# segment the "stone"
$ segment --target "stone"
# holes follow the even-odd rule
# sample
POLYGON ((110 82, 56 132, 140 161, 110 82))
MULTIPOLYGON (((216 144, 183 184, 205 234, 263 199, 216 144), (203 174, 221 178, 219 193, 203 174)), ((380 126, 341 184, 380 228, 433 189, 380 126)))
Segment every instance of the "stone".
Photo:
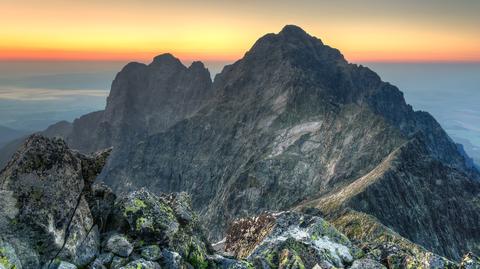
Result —
POLYGON ((120 268, 123 269, 161 269, 161 266, 157 263, 152 261, 148 261, 143 259, 139 259, 129 263, 123 267, 120 268))
POLYGON ((464 255, 461 261, 460 266, 461 269, 479 269, 480 267, 480 258, 472 253, 468 253, 464 255))
POLYGON ((89 205, 92 216, 100 231, 103 232, 105 231, 108 219, 112 213, 114 207, 114 203, 116 199, 116 196, 113 192, 108 186, 103 183, 94 183, 86 194, 86 200, 89 205))
POLYGON ((105 267, 111 263, 114 256, 114 254, 110 252, 105 252, 107 253, 102 253, 95 259, 91 265, 92 269, 101 268, 105 267))
POLYGON ((57 269, 78 269, 76 268, 78 267, 73 264, 63 261, 61 261, 58 265, 57 269))
POLYGON ((15 249, 13 248, 11 244, 4 242, 0 239, 0 268, 2 267, 5 269, 22 269, 22 264, 18 257, 17 257, 15 249))
POLYGON ((232 224, 227 234, 226 245, 226 250, 232 250, 240 258, 245 257, 257 267, 263 267, 265 263, 275 267, 290 268, 311 268, 318 264, 329 265, 341 268, 352 263, 357 250, 346 236, 337 231, 334 227, 320 217, 293 212, 283 212, 276 214, 265 214, 257 218, 240 219, 232 224), (257 235, 257 240, 252 240, 248 238, 257 235))
POLYGON ((180 267, 182 263, 182 258, 177 252, 173 252, 168 250, 163 250, 162 253, 163 261, 162 266, 166 268, 167 269, 173 269, 180 268, 180 267))
POLYGON ((193 219, 194 214, 192 209, 191 206, 191 200, 189 195, 185 192, 181 192, 179 193, 175 193, 165 196, 164 198, 168 200, 172 208, 173 209, 178 221, 183 224, 187 224, 191 222, 193 219))
POLYGON ((156 261, 160 259, 162 257, 162 253, 161 250, 158 245, 149 245, 151 246, 146 246, 142 248, 141 253, 141 255, 144 259, 152 261, 156 261))
POLYGON ((0 175, 0 191, 3 197, 2 206, 0 210, 0 234, 17 250, 17 255, 25 268, 38 268, 56 258, 83 266, 92 261, 98 252, 99 242, 99 233, 96 227, 87 202, 85 196, 94 180, 105 164, 110 151, 104 151, 90 155, 83 155, 69 149, 63 140, 57 139, 51 139, 38 135, 32 135, 25 142, 5 168, 0 175))
POLYGON ((367 258, 363 259, 355 260, 350 268, 351 269, 386 269, 386 267, 380 263, 370 259, 367 258))
POLYGON ((126 232, 141 238, 146 242, 153 241, 151 242, 168 241, 178 231, 179 226, 173 210, 168 204, 157 196, 149 192, 145 189, 140 189, 140 190, 132 192, 120 200, 115 207, 115 214, 114 219, 127 224, 126 232))
POLYGON ((126 258, 117 256, 114 256, 111 263, 110 268, 113 269, 117 269, 122 267, 127 264, 128 260, 126 258))
POLYGON ((107 241, 105 248, 105 250, 122 257, 127 257, 131 254, 133 250, 133 246, 132 245, 127 238, 123 235, 115 234, 110 237, 107 241))

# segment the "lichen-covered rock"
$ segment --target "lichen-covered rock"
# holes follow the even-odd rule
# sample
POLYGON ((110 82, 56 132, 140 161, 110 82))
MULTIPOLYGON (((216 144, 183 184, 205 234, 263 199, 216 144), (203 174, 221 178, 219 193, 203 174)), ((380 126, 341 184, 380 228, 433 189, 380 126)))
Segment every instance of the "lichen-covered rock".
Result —
POLYGON ((128 260, 126 258, 117 256, 114 256, 110 265, 110 268, 112 269, 116 269, 120 268, 125 265, 127 264, 128 260))
POLYGON ((135 238, 139 238, 148 242, 168 242, 179 229, 179 224, 172 208, 161 198, 149 192, 145 188, 131 193, 120 199, 115 206, 114 221, 118 222, 119 227, 130 235, 135 238))
POLYGON ((113 235, 108 239, 106 243, 105 250, 122 257, 127 257, 131 254, 133 250, 133 246, 125 236, 117 234, 113 235))
POLYGON ((16 254, 15 250, 9 243, 3 242, 0 239, 0 268, 5 269, 22 269, 21 261, 18 258, 16 254))
POLYGON ((185 224, 189 223, 194 220, 194 214, 192 208, 190 196, 185 192, 181 192, 179 193, 174 193, 167 195, 162 196, 168 201, 168 202, 174 211, 175 214, 177 218, 180 223, 185 224))
POLYGON ((157 263, 152 261, 148 261, 143 259, 139 259, 129 263, 123 267, 120 268, 123 269, 161 269, 161 266, 157 263))
POLYGON ((328 268, 332 267, 343 268, 352 263, 356 254, 360 251, 354 247, 347 237, 339 232, 327 222, 319 217, 293 212, 285 212, 277 214, 272 214, 262 217, 262 220, 256 219, 242 219, 237 221, 232 224, 227 235, 227 239, 226 250, 233 250, 238 255, 247 256, 247 259, 252 262, 255 266, 263 268, 312 268, 317 264, 328 268), (259 243, 248 239, 253 235, 252 230, 259 234, 261 238, 259 243), (242 238, 241 231, 243 231, 246 238, 242 238), (251 245, 247 244, 251 241, 251 245))
POLYGON ((204 231, 199 222, 197 217, 191 208, 190 199, 185 193, 181 194, 167 194, 156 195, 144 189, 129 193, 115 204, 114 214, 111 219, 113 229, 127 233, 129 237, 139 243, 141 242, 142 248, 146 244, 157 245, 179 254, 184 262, 190 264, 196 268, 205 268, 208 264, 206 258, 210 251, 210 245, 204 234, 204 231))
POLYGON ((337 227, 347 236, 356 243, 357 246, 363 250, 365 257, 380 262, 389 268, 423 268, 427 269, 456 268, 457 266, 454 262, 428 251, 422 247, 411 242, 380 223, 369 215, 351 210, 347 210, 341 215, 334 218, 333 224, 337 227))
POLYGON ((160 247, 156 245, 150 245, 142 248, 141 252, 141 256, 145 259, 147 260, 154 261, 158 260, 162 257, 162 253, 160 247))
POLYGON ((70 150, 62 140, 56 139, 49 139, 39 135, 31 135, 0 174, 0 187, 2 206, 0 206, 0 240, 7 242, 15 248, 24 268, 38 268, 56 258, 84 267, 93 260, 99 248, 99 232, 96 226, 85 196, 96 176, 101 170, 110 151, 104 151, 90 156, 86 156, 70 150))

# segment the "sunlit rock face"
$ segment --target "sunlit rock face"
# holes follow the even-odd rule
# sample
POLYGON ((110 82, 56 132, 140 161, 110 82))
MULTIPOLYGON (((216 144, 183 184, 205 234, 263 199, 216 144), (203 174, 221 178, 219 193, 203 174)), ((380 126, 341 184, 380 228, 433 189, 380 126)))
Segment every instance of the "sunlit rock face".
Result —
POLYGON ((135 63, 127 65, 118 75, 113 83, 106 110, 86 118, 102 118, 81 130, 89 130, 89 136, 74 132, 67 136, 68 144, 85 151, 114 144, 114 150, 101 178, 119 193, 144 187, 155 192, 170 192, 187 191, 191 196, 194 207, 209 227, 209 236, 214 239, 222 238, 229 222, 234 219, 268 210, 280 210, 306 206, 318 208, 333 222, 344 209, 351 209, 369 214, 401 235, 439 254, 457 259, 467 251, 478 252, 480 238, 479 175, 435 120, 427 112, 417 112, 405 103, 402 92, 392 85, 383 81, 370 69, 347 62, 339 51, 324 44, 295 26, 286 26, 281 32, 261 37, 242 59, 224 68, 211 85, 208 73, 199 62, 187 68, 170 55, 159 56, 148 66, 135 63))

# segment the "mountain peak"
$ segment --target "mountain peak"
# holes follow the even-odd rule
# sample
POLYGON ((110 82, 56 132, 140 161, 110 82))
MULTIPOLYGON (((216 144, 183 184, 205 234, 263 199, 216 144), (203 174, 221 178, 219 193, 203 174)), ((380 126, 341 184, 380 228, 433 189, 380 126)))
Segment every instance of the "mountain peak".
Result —
POLYGON ((285 25, 279 33, 279 34, 284 35, 299 35, 303 36, 308 35, 301 27, 294 25, 285 25))
POLYGON ((152 65, 157 65, 176 66, 181 66, 185 67, 178 58, 177 58, 170 53, 163 53, 165 54, 161 54, 155 57, 154 58, 151 64, 152 65))

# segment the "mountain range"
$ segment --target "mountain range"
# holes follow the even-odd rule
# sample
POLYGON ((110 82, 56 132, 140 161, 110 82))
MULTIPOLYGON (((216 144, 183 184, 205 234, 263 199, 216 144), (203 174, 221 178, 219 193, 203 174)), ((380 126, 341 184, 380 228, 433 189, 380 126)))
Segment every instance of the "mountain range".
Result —
POLYGON ((112 147, 110 156, 97 180, 104 182, 120 196, 144 187, 154 193, 187 192, 191 197, 193 208, 207 228, 206 234, 211 241, 218 241, 227 236, 233 220, 254 216, 266 211, 294 211, 323 217, 352 241, 371 242, 380 239, 393 242, 403 241, 452 260, 458 260, 466 253, 480 254, 480 173, 430 114, 423 111, 415 111, 405 101, 401 91, 364 66, 348 63, 339 51, 326 45, 297 26, 287 25, 279 33, 262 36, 241 59, 226 67, 212 81, 209 72, 200 61, 187 67, 171 54, 156 56, 151 64, 130 63, 119 72, 113 82, 105 110, 89 113, 72 122, 59 122, 41 133, 47 137, 61 137, 69 147, 86 154, 112 147))

